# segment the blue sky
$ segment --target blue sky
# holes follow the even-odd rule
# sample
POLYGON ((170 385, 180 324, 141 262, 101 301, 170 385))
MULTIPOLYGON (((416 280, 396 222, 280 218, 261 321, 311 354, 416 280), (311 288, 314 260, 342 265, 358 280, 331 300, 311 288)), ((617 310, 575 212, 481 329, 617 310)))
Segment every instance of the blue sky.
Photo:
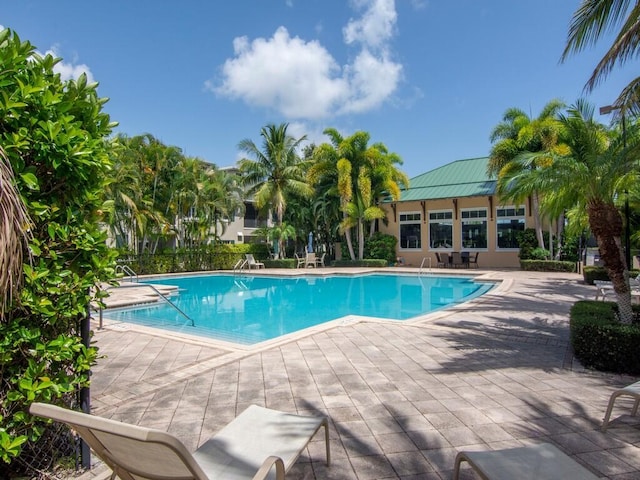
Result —
MULTIPOLYGON (((297 138, 304 135, 317 144, 327 140, 321 131, 332 126, 347 136, 360 129, 370 133, 372 142, 381 142, 403 159, 402 169, 411 177, 455 160, 489 155, 489 135, 508 107, 519 107, 536 117, 546 103, 556 97, 570 104, 583 95, 586 80, 609 44, 608 40, 559 64, 571 17, 580 2, 576 0, 260 0, 162 2, 147 0, 77 1, 20 0, 5 3, 0 14, 0 25, 11 28, 43 52, 52 51, 64 59, 58 68, 65 77, 84 71, 100 84, 99 95, 111 98, 104 108, 119 125, 117 131, 131 136, 149 132, 166 144, 180 147, 186 155, 199 157, 218 166, 233 165, 241 157, 236 145, 245 137, 260 143, 259 130, 267 124, 289 122, 289 132, 297 138)), ((624 85, 635 76, 629 67, 617 70, 597 89, 587 97, 596 107, 612 103, 624 85)))

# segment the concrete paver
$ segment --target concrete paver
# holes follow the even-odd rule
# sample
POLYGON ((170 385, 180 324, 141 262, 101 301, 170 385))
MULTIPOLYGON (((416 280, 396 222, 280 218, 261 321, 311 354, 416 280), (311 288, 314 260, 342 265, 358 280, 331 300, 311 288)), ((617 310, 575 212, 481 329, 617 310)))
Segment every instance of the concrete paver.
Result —
MULTIPOLYGON (((571 355, 568 324, 568 310, 577 299, 594 298, 594 287, 583 284, 578 274, 507 271, 483 272, 485 277, 503 281, 502 286, 485 296, 451 309, 406 322, 353 321, 251 348, 234 349, 227 344, 176 337, 149 329, 106 322, 93 336, 103 357, 94 369, 91 398, 95 414, 172 432, 192 451, 252 403, 298 413, 321 413, 329 416, 333 463, 328 469, 324 463, 323 437, 318 435, 286 478, 315 479, 450 479, 456 453, 462 449, 499 449, 541 442, 551 442, 599 477, 617 479, 640 478, 640 420, 628 416, 628 406, 622 402, 614 411, 612 425, 605 434, 599 428, 611 390, 638 380, 631 377, 587 371, 571 355)), ((475 478, 469 470, 462 478, 475 478)), ((90 479, 96 471, 84 475, 90 479)))

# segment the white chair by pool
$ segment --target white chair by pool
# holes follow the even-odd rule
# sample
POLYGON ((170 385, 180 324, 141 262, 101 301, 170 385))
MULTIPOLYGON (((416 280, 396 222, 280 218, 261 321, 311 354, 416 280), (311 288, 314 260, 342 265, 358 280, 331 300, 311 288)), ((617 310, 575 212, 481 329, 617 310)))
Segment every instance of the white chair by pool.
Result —
POLYGON ((261 262, 257 262, 254 257, 253 254, 245 254, 245 256, 247 260, 249 269, 255 268, 259 269, 260 268, 265 268, 265 264, 261 262))
POLYGON ((43 403, 33 403, 29 410, 31 414, 67 424, 76 431, 113 472, 111 479, 129 480, 146 479, 181 480, 210 480, 214 479, 241 480, 274 478, 278 480, 284 480, 285 474, 294 464, 311 439, 323 426, 325 430, 326 460, 330 463, 328 421, 326 417, 296 415, 252 405, 192 454, 185 447, 175 436, 162 431, 136 426, 43 403))

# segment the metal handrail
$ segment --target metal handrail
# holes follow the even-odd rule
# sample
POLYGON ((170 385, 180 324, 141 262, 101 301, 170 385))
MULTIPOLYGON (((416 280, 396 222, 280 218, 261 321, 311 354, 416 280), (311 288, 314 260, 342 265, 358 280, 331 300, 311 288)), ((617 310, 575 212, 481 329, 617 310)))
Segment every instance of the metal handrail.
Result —
MULTIPOLYGON (((190 317, 183 311, 165 295, 152 285, 150 284, 142 284, 138 283, 134 284, 133 283, 128 285, 121 285, 117 288, 148 288, 152 289, 155 293, 169 304, 177 311, 181 314, 190 322, 191 322, 191 326, 195 326, 194 320, 190 317)), ((103 310, 101 306, 99 309, 99 317, 100 321, 99 326, 100 330, 103 326, 103 310)))
POLYGON ((432 267, 431 262, 431 257, 423 257, 419 270, 419 274, 422 274, 425 261, 428 260, 429 266, 429 272, 430 272, 432 267))
POLYGON ((128 265, 122 264, 118 264, 115 269, 116 274, 120 271, 124 274, 129 276, 130 281, 133 281, 134 276, 135 277, 135 281, 138 282, 138 277, 137 273, 132 270, 128 265))
POLYGON ((245 267, 246 267, 248 263, 248 259, 244 259, 240 258, 236 263, 233 268, 233 272, 235 273, 243 271, 245 267))

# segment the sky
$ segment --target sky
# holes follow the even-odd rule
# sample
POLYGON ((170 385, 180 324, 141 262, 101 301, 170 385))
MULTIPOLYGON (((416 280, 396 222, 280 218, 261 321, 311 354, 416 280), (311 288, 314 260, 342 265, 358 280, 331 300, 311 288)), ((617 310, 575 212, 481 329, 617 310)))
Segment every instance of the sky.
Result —
POLYGON ((402 169, 410 178, 456 160, 487 156, 491 150, 490 134, 508 108, 518 107, 534 118, 550 100, 557 98, 569 104, 584 96, 596 107, 611 104, 622 89, 635 75, 630 66, 618 68, 595 90, 587 95, 583 86, 611 42, 610 37, 560 63, 572 15, 581 3, 577 0, 263 0, 203 1, 112 0, 108 2, 69 0, 4 0, 0 13, 0 26, 14 30, 22 40, 28 40, 42 53, 52 52, 63 60, 57 67, 63 78, 76 77, 83 72, 99 84, 98 95, 110 98, 103 108, 119 125, 114 132, 131 136, 149 133, 167 145, 179 146, 185 154, 223 167, 233 165, 243 156, 236 146, 246 138, 261 146, 260 129, 267 125, 287 122, 290 135, 317 144, 329 141, 322 131, 330 126, 346 137, 359 130, 370 133, 370 143, 380 142, 403 159, 402 169))

